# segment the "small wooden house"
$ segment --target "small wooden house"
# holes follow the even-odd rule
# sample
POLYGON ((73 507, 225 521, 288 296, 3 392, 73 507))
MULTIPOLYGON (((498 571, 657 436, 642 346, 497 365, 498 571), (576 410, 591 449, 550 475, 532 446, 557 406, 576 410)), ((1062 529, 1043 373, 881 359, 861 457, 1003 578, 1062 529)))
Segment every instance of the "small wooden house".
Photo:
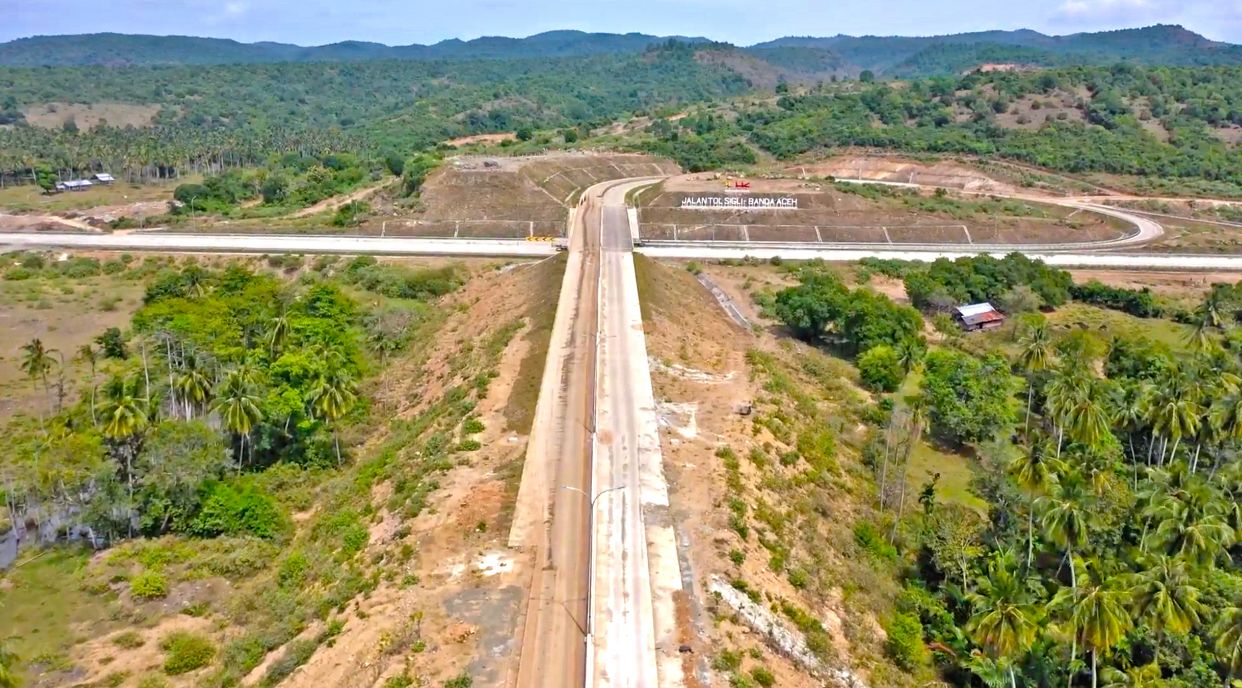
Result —
POLYGON ((955 309, 955 319, 963 330, 970 331, 993 329, 1002 325, 1005 320, 1005 316, 993 307, 990 303, 983 303, 960 306, 955 309))

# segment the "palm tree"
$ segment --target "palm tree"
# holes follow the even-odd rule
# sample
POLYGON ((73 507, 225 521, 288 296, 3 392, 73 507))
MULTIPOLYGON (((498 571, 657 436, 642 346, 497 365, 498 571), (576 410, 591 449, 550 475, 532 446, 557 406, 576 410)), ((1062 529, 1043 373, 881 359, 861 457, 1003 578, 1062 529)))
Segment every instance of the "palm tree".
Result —
POLYGON ((246 365, 228 371, 218 391, 213 408, 221 417, 226 428, 239 438, 238 465, 239 471, 252 430, 262 419, 263 415, 259 405, 260 399, 254 392, 254 374, 246 365))
POLYGON ((1066 429, 1070 419, 1070 414, 1078 400, 1087 393, 1083 388, 1089 384, 1089 371, 1083 366, 1076 364, 1063 364, 1055 369, 1045 388, 1045 417, 1052 422, 1057 434, 1057 458, 1059 459, 1066 429))
POLYGON ((287 315, 283 312, 271 321, 271 326, 267 336, 267 340, 269 345, 269 350, 273 357, 278 351, 282 350, 287 341, 290 329, 290 324, 287 315))
POLYGON ((1190 344, 1200 351, 1210 348, 1212 342, 1210 334, 1212 330, 1221 329, 1226 325, 1225 313, 1226 305, 1226 299, 1224 291, 1219 288, 1214 288, 1193 312, 1194 327, 1188 338, 1190 344))
POLYGON ((978 642, 994 657, 1008 663, 1011 688, 1017 687, 1014 664, 1034 643, 1038 629, 1038 611, 1031 604, 1031 596, 1024 581, 1014 573, 1012 558, 1006 553, 995 557, 989 565, 988 576, 980 580, 975 592, 968 596, 974 612, 968 626, 978 642))
POLYGON ((1071 389, 1073 393, 1065 402, 1063 423, 1067 426, 1071 439, 1089 447, 1097 447, 1111 434, 1110 421, 1104 402, 1107 397, 1107 382, 1093 377, 1086 377, 1071 389))
POLYGON ((905 373, 908 374, 919 365, 926 353, 926 346, 922 339, 915 337, 907 337, 899 342, 896 346, 896 350, 899 364, 905 373))
MULTIPOLYGON (((1052 362, 1055 350, 1048 326, 1046 322, 1039 322, 1030 326, 1019 341, 1020 350, 1017 360, 1018 365, 1030 376, 1034 373, 1048 369, 1052 362)), ((1033 398, 1034 386, 1028 379, 1028 397, 1026 411, 1026 426, 1029 432, 1029 423, 1033 398)))
POLYGON ((1239 603, 1226 609, 1213 627, 1212 632, 1216 637, 1216 649, 1219 655, 1227 659, 1230 678, 1242 674, 1242 599, 1239 603))
POLYGON ((22 347, 23 354, 20 365, 21 369, 33 383, 37 380, 41 380, 45 389, 45 394, 49 389, 47 377, 56 361, 50 356, 56 349, 46 349, 40 338, 34 338, 22 347))
MULTIPOLYGON (((107 397, 101 410, 103 421, 102 434, 111 441, 124 460, 129 499, 129 507, 132 516, 134 487, 133 461, 136 448, 133 440, 149 425, 148 399, 137 394, 137 382, 121 380, 109 385, 107 397)), ((130 535, 133 535, 133 517, 128 519, 130 535)))
POLYGON ((1151 560, 1147 569, 1130 577, 1131 584, 1128 592, 1135 618, 1147 621, 1156 632, 1163 635, 1167 630, 1177 634, 1184 634, 1199 623, 1203 605, 1199 599, 1199 593, 1184 561, 1162 555, 1151 560))
POLYGON ((1026 563, 1027 569, 1031 566, 1033 558, 1033 537, 1036 500, 1045 495, 1050 486, 1055 482, 1056 464, 1048 455, 1048 448, 1041 443, 1015 455, 1008 465, 1008 474, 1028 498, 1028 542, 1026 563))
POLYGON ((1071 577, 1071 588, 1077 590, 1077 578, 1074 560, 1074 551, 1080 548, 1086 543, 1089 531, 1090 515, 1086 507, 1088 496, 1082 476, 1075 471, 1059 477, 1051 494, 1040 499, 1044 509, 1042 524, 1050 539, 1065 551, 1065 559, 1069 562, 1071 577))
POLYGON ((1126 593, 1111 581, 1086 585, 1079 594, 1063 588, 1053 597, 1052 606, 1069 612, 1068 624, 1075 641, 1091 652, 1092 687, 1098 687, 1098 659, 1101 654, 1107 655, 1131 628, 1132 622, 1124 603, 1126 593))
POLYGON ((339 367, 320 376, 309 394, 308 400, 312 415, 332 425, 334 443, 339 466, 342 462, 336 422, 350 412, 357 400, 356 385, 352 378, 339 367))
POLYGON ((96 397, 97 387, 95 380, 97 373, 97 368, 99 352, 91 343, 87 343, 80 346, 74 358, 89 365, 91 381, 90 410, 93 424, 97 426, 96 409, 96 397))
POLYGON ((175 379, 173 387, 183 403, 186 419, 192 419, 195 410, 206 406, 211 398, 211 380, 196 358, 192 355, 186 358, 184 368, 175 379))
POLYGON ((1154 533, 1154 539, 1169 555, 1180 556, 1194 565, 1207 565, 1215 561, 1235 542, 1236 532, 1226 520, 1220 497, 1201 481, 1189 483, 1186 488, 1161 501, 1155 511, 1160 519, 1154 533))
MULTIPOLYGON (((1149 414, 1149 419, 1154 433, 1158 434, 1166 444, 1171 438, 1174 442, 1173 449, 1169 455, 1171 459, 1175 458, 1179 443, 1184 437, 1197 435, 1204 409, 1199 403, 1200 388, 1184 370, 1168 384, 1158 387, 1153 396, 1149 414)), ((1164 464, 1165 450, 1162 446, 1160 457, 1160 465, 1164 464)))
POLYGON ((1159 688, 1166 685, 1161 674, 1160 666, 1156 661, 1142 666, 1130 668, 1124 672, 1111 667, 1104 669, 1101 673, 1104 683, 1103 688, 1159 688))

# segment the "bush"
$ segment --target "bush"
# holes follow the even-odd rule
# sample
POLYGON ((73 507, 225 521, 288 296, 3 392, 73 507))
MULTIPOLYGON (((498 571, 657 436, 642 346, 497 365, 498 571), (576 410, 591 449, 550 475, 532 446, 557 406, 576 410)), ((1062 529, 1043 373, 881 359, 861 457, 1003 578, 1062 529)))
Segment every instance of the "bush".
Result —
POLYGON ((285 533, 288 527, 288 522, 272 498, 258 488, 250 485, 234 485, 230 483, 219 482, 210 484, 206 490, 201 510, 190 524, 189 529, 192 534, 202 537, 215 537, 223 535, 249 535, 266 539, 273 539, 285 533))
POLYGON ((918 617, 911 614, 901 613, 895 613, 885 629, 887 634, 887 650, 897 665, 908 671, 912 670, 926 663, 927 657, 927 651, 922 638, 923 629, 918 617))
POLYGON ((179 631, 168 634, 161 643, 161 647, 166 653, 164 668, 164 672, 169 675, 180 675, 209 665, 216 654, 216 649, 211 640, 200 634, 179 631))
POLYGON ((860 376, 865 386, 873 390, 883 392, 893 392, 899 387, 904 376, 904 371, 896 351, 893 347, 886 345, 880 345, 872 348, 863 353, 857 360, 860 376))
POLYGON ((1096 280, 1091 280, 1085 284, 1072 286, 1070 292, 1074 300, 1124 312, 1142 318, 1161 317, 1165 311, 1156 301, 1154 294, 1146 287, 1139 290, 1111 287, 1096 280))
POLYGON ((131 593, 135 599, 146 600, 161 598, 167 596, 169 587, 167 579, 162 573, 152 570, 146 570, 132 577, 130 581, 131 593))
POLYGON ((771 671, 764 667, 757 667, 751 670, 751 676, 756 683, 764 688, 769 688, 775 684, 775 678, 771 671))
POLYGON ((152 674, 142 678, 137 685, 137 688, 169 688, 171 685, 166 678, 157 674, 152 674))
POLYGON ((31 270, 23 267, 15 267, 8 270, 4 273, 4 279, 10 281, 22 281, 27 280, 34 276, 35 273, 31 270))
POLYGON ((444 688, 472 688, 473 684, 472 678, 467 673, 462 673, 455 677, 444 682, 444 688))
POLYGON ((471 418, 466 420, 463 426, 463 432, 466 434, 475 434, 483 432, 485 430, 485 426, 482 421, 476 418, 471 418))

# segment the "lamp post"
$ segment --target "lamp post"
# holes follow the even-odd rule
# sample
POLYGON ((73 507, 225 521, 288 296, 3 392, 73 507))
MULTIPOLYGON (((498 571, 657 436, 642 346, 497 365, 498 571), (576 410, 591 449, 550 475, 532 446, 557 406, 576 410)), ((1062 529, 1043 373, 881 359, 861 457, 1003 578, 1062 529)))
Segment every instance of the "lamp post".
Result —
POLYGON ((583 489, 567 485, 560 485, 561 489, 578 493, 589 500, 588 529, 591 534, 590 543, 591 550, 589 555, 588 568, 587 615, 586 629, 584 635, 590 638, 593 632, 593 605, 595 571, 595 545, 593 537, 594 533, 595 508, 599 498, 608 493, 625 489, 627 485, 621 485, 608 488, 592 496, 583 489))

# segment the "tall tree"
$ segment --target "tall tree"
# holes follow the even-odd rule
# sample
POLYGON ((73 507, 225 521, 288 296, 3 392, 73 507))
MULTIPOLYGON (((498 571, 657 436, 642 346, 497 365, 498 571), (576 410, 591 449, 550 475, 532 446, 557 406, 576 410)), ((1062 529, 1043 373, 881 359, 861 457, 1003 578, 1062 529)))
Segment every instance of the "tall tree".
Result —
POLYGON ((987 576, 980 579, 975 590, 968 597, 973 613, 968 626, 977 641, 994 657, 1008 664, 1011 688, 1017 688, 1015 664, 1029 649, 1036 639, 1039 619, 1037 608, 1033 606, 1029 588, 1015 572, 1012 557, 1006 554, 997 554, 989 564, 987 576))
POLYGON ((338 465, 342 463, 337 422, 351 411, 357 400, 356 385, 352 378, 340 368, 337 367, 319 377, 309 394, 308 402, 313 416, 330 424, 332 428, 334 443, 338 465))
POLYGON ((1034 545, 1033 541, 1035 514, 1038 499, 1046 495, 1050 487, 1054 484, 1057 472, 1061 469, 1050 455, 1051 450, 1043 443, 1037 443, 1015 455, 1007 467, 1008 473, 1027 498, 1028 534, 1026 565, 1028 569, 1032 565, 1034 545))
POLYGON ((1019 341, 1019 352, 1017 360, 1018 366, 1028 374, 1028 389, 1025 424, 1029 433, 1031 408, 1035 386, 1030 378, 1035 374, 1048 369, 1053 361, 1055 351, 1049 328, 1045 321, 1040 321, 1029 326, 1019 341))
POLYGON ((1128 593, 1135 618, 1149 624, 1159 635, 1170 631, 1176 634, 1183 634, 1199 624, 1203 606, 1199 598, 1199 590, 1190 574, 1185 562, 1165 555, 1161 555, 1148 560, 1146 569, 1131 576, 1128 593))
POLYGON ((45 393, 49 392, 48 375, 57 361, 50 355, 57 350, 46 348, 40 338, 34 338, 22 347, 21 369, 32 382, 41 380, 45 389, 45 393))
POLYGON ((1236 677, 1242 674, 1242 600, 1238 600, 1236 604, 1224 610, 1211 630, 1216 638, 1215 645, 1217 652, 1226 659, 1230 677, 1236 677))
POLYGON ((93 425, 98 425, 96 414, 96 402, 97 386, 96 381, 99 352, 92 344, 88 342, 80 346, 76 353, 75 358, 79 361, 87 364, 90 371, 90 381, 91 385, 90 400, 90 408, 93 425))
POLYGON ((1091 653, 1092 688, 1098 687, 1098 660, 1101 655, 1107 656, 1122 639, 1132 626, 1132 621, 1125 604, 1126 592, 1112 580, 1099 583, 1093 581, 1077 592, 1063 588, 1054 596, 1051 606, 1068 611, 1068 625, 1076 641, 1091 653))
MULTIPOLYGON (((255 384, 255 375, 248 366, 242 366, 227 372, 217 392, 213 408, 220 416, 225 427, 239 439, 239 447, 237 459, 238 471, 240 469, 251 434, 263 417, 259 404, 260 399, 254 390, 255 384)), ((253 448, 250 456, 253 458, 253 448)))
POLYGON ((133 533, 134 488, 135 480, 133 461, 137 450, 137 441, 141 432, 145 430, 149 423, 149 401, 145 395, 138 394, 136 380, 122 381, 110 385, 101 413, 103 422, 101 430, 104 436, 110 440, 116 452, 121 455, 125 471, 129 500, 127 520, 131 537, 133 533))

